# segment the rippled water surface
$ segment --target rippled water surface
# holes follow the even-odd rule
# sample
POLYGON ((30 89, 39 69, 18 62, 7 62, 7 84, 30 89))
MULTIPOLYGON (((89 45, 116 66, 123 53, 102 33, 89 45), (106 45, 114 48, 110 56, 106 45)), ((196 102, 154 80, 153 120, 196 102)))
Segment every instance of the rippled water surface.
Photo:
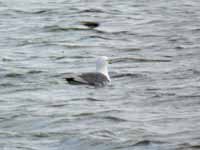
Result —
POLYGON ((0 149, 5 150, 195 150, 200 149, 200 44, 200 2, 196 0, 176 0, 172 1, 160 0, 54 0, 0 0, 0 112, 0 149), (112 82, 111 85, 101 88, 97 88, 81 85, 76 86, 67 84, 63 78, 65 73, 95 71, 95 56, 105 55, 112 59, 113 63, 108 67, 112 82), (100 23, 97 28, 88 27, 84 25, 86 21, 100 23))

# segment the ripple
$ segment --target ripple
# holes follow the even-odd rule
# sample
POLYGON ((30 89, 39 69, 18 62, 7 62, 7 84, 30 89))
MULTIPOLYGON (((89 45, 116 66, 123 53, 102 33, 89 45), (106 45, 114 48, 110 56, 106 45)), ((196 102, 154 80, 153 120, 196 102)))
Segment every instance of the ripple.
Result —
POLYGON ((13 59, 8 57, 5 57, 1 59, 3 60, 1 61, 5 62, 9 62, 13 61, 13 59))
POLYGON ((12 9, 12 11, 13 11, 20 14, 26 14, 24 15, 29 14, 31 15, 32 13, 33 15, 36 14, 36 15, 39 14, 47 14, 52 13, 52 10, 48 9, 39 10, 31 11, 27 11, 16 9, 12 9))
POLYGON ((12 137, 19 137, 17 138, 24 136, 16 132, 2 131, 0 133, 0 138, 1 136, 12 137))
POLYGON ((180 50, 185 49, 184 46, 176 46, 175 49, 180 50))
POLYGON ((48 106, 53 107, 57 107, 55 108, 59 107, 63 107, 67 105, 68 104, 62 103, 58 104, 52 104, 48 106))
POLYGON ((39 70, 30 70, 22 73, 18 72, 14 72, 6 73, 4 76, 4 77, 9 78, 24 78, 29 76, 30 75, 40 74, 44 72, 45 71, 39 70))
POLYGON ((121 117, 111 116, 105 116, 101 118, 114 122, 119 122, 117 123, 122 122, 127 122, 128 120, 120 118, 121 117))
POLYGON ((199 150, 200 149, 200 145, 198 144, 197 144, 183 143, 181 144, 180 144, 176 147, 179 147, 175 150, 190 150, 188 149, 195 150, 199 150))
POLYGON ((195 33, 199 33, 200 32, 200 28, 198 28, 190 30, 195 33))
POLYGON ((105 130, 107 129, 103 130, 99 130, 90 132, 89 134, 95 136, 103 138, 108 138, 112 139, 116 136, 115 133, 109 130, 105 130))
POLYGON ((121 62, 148 62, 146 63, 151 62, 169 62, 172 60, 168 59, 152 59, 144 58, 130 57, 125 57, 121 58, 116 58, 111 60, 112 63, 121 62))
POLYGON ((61 60, 66 58, 66 56, 50 56, 48 57, 54 60, 61 60))
POLYGON ((194 95, 196 94, 192 95, 185 95, 179 96, 177 97, 181 99, 194 98, 200 98, 200 95, 194 95))
POLYGON ((37 70, 31 70, 26 73, 28 74, 40 74, 44 72, 45 71, 37 70))
POLYGON ((91 35, 93 36, 89 36, 86 38, 85 37, 81 39, 97 39, 109 40, 113 40, 110 38, 96 35, 91 35))
POLYGON ((144 75, 138 74, 128 73, 124 73, 122 74, 113 75, 110 77, 114 78, 118 78, 127 77, 131 77, 136 78, 144 75))
POLYGON ((128 142, 128 144, 123 144, 122 146, 114 147, 117 149, 125 148, 134 147, 132 148, 137 147, 145 147, 155 145, 165 144, 165 142, 160 141, 146 140, 142 140, 140 141, 139 141, 135 143, 133 143, 133 144, 128 142))
POLYGON ((97 113, 89 112, 82 112, 84 113, 80 113, 72 116, 77 117, 91 116, 95 115, 97 113))
POLYGON ((104 100, 94 98, 86 98, 86 100, 91 101, 106 101, 104 100))
POLYGON ((45 30, 49 32, 55 32, 70 31, 84 31, 89 30, 87 28, 83 28, 73 27, 63 27, 56 25, 52 25, 54 26, 45 26, 44 29, 45 30))
POLYGON ((125 52, 125 51, 129 52, 130 51, 141 51, 143 49, 139 48, 130 47, 126 48, 117 48, 120 50, 125 52))
POLYGON ((46 132, 40 131, 42 132, 33 132, 27 133, 33 137, 40 138, 52 138, 53 139, 65 137, 66 135, 70 136, 68 135, 73 135, 73 133, 69 132, 46 132))
POLYGON ((25 74, 19 73, 8 73, 4 76, 6 77, 11 78, 23 78, 25 74))
POLYGON ((0 83, 0 87, 5 87, 3 88, 12 87, 17 87, 17 85, 12 83, 8 83, 10 82, 6 83, 0 83))
POLYGON ((79 11, 79 13, 105 13, 105 11, 100 9, 87 9, 79 11))
POLYGON ((143 146, 148 145, 152 143, 152 141, 148 140, 143 140, 141 141, 140 141, 134 144, 133 146, 143 146))

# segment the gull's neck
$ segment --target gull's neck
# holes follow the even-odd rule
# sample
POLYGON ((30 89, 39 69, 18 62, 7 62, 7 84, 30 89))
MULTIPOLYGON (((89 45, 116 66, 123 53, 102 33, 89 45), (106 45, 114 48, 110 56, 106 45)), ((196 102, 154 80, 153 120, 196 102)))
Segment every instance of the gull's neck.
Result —
POLYGON ((102 65, 100 66, 96 65, 96 70, 98 73, 102 73, 103 74, 107 77, 109 81, 111 81, 110 78, 109 73, 108 75, 108 70, 107 65, 102 65))

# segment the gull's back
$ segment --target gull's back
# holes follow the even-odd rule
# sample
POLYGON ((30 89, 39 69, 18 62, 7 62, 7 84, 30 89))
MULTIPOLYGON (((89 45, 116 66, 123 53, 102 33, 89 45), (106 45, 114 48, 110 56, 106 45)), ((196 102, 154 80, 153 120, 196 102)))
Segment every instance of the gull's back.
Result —
POLYGON ((97 86, 103 86, 110 82, 108 78, 104 74, 95 72, 96 73, 92 73, 93 72, 89 73, 83 73, 79 75, 70 76, 65 78, 68 82, 74 84, 72 83, 77 84, 87 84, 97 86))

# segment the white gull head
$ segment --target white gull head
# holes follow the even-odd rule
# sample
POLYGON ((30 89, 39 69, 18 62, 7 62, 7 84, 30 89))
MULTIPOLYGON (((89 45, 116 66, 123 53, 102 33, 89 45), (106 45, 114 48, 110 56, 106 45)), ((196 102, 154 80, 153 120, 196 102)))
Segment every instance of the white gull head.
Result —
POLYGON ((108 79, 110 81, 111 81, 110 78, 110 77, 108 73, 108 66, 107 68, 108 64, 108 60, 109 62, 108 57, 104 56, 101 56, 97 58, 96 63, 96 72, 104 74, 108 79))

